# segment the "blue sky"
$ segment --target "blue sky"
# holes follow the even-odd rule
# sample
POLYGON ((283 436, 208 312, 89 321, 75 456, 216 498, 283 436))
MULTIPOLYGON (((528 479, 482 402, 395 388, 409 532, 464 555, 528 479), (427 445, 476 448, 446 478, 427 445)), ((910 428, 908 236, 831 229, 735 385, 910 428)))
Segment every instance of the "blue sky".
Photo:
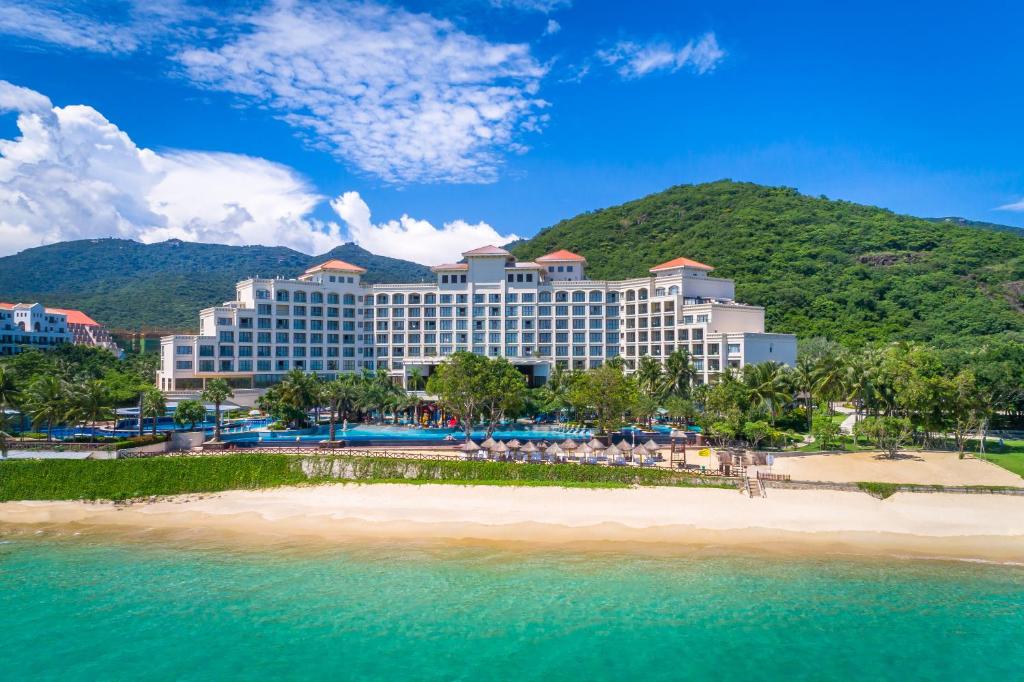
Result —
POLYGON ((643 2, 607 3, 560 0, 458 0, 398 3, 284 2, 219 4, 216 11, 179 1, 0 2, 0 171, 0 254, 61 239, 117 235, 149 241, 171 237, 227 243, 285 244, 314 254, 350 238, 378 253, 438 263, 477 243, 527 235, 581 211, 612 205, 678 184, 730 178, 779 185, 923 216, 953 215, 1024 227, 1024 133, 1021 126, 1024 10, 1018 3, 643 2))

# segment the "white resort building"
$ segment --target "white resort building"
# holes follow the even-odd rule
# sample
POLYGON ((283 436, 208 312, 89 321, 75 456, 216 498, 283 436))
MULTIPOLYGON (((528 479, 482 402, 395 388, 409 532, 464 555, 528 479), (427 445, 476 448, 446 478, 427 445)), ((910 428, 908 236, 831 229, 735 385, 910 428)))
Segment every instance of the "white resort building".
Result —
POLYGON ((75 309, 47 308, 38 303, 20 303, 16 304, 0 302, 0 356, 12 355, 27 347, 45 350, 66 343, 104 348, 119 356, 122 352, 107 329, 83 312, 75 309))
POLYGON ((237 283, 235 300, 200 312, 199 335, 162 336, 158 386, 164 391, 196 391, 212 378, 225 378, 236 388, 260 389, 277 383, 287 371, 297 369, 330 377, 339 373, 383 369, 404 386, 409 369, 419 368, 423 376, 457 350, 508 358, 529 377, 531 385, 542 385, 554 365, 575 369, 595 368, 611 357, 622 356, 627 370, 635 369, 638 359, 646 355, 662 360, 678 348, 689 352, 699 383, 711 382, 723 368, 767 361, 795 364, 796 342, 793 335, 764 333, 764 308, 736 303, 733 281, 709 276, 712 267, 683 257, 653 266, 648 277, 617 281, 591 280, 585 277, 586 259, 563 249, 527 262, 519 262, 505 249, 487 246, 465 252, 463 262, 432 267, 437 281, 412 284, 362 284, 364 269, 335 259, 311 268, 297 279, 247 279, 237 283))

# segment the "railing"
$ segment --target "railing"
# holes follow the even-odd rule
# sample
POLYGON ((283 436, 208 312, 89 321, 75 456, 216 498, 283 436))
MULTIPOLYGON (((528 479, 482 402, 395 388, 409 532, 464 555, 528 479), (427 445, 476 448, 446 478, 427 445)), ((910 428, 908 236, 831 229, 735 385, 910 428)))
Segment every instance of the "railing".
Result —
POLYGON ((762 481, 790 481, 792 477, 788 474, 775 474, 758 471, 757 474, 757 478, 762 481))
POLYGON ((21 441, 19 440, 8 440, 8 448, 11 450, 45 450, 68 451, 89 451, 109 449, 113 443, 67 443, 57 440, 48 441, 44 440, 21 441))

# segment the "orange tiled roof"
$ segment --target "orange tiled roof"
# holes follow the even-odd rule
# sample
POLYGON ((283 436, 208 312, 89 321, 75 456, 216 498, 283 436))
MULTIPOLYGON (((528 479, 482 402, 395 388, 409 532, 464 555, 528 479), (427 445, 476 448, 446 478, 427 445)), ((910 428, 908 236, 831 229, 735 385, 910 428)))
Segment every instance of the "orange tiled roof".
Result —
MULTIPOLYGON (((48 307, 44 309, 48 313, 66 315, 67 323, 91 326, 102 326, 82 311, 72 309, 52 308, 48 307)), ((0 309, 13 310, 16 304, 4 302, 0 302, 0 309)))
POLYGON ((586 262, 586 258, 564 249, 561 249, 542 256, 535 259, 537 262, 556 261, 564 262, 565 261, 586 262))
POLYGON ((468 270, 468 264, 464 263, 454 263, 450 264, 443 264, 432 266, 431 270, 436 272, 441 271, 461 271, 468 270))
POLYGON ((462 256, 485 256, 489 255, 500 256, 511 256, 510 252, 502 248, 491 245, 480 247, 463 253, 462 256))
POLYGON ((707 265, 694 260, 683 257, 679 257, 669 261, 650 268, 650 272, 655 272, 683 267, 698 269, 709 271, 714 270, 713 266, 707 265))
POLYGON ((352 272, 361 274, 367 272, 364 268, 354 265, 338 259, 332 259, 308 269, 304 273, 309 274, 325 270, 334 270, 352 272))

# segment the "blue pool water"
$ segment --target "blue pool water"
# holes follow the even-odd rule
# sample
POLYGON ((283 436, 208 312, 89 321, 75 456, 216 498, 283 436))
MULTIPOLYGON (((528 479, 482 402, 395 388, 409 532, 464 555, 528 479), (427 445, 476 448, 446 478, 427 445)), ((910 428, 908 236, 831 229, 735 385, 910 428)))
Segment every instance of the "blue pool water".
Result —
MULTIPOLYGON (((355 442, 364 441, 439 441, 451 434, 460 441, 464 438, 464 431, 456 429, 426 428, 415 429, 399 426, 362 424, 351 425, 344 431, 339 423, 336 433, 337 438, 355 442)), ((491 437, 500 440, 516 439, 523 440, 563 440, 567 438, 578 440, 590 439, 591 434, 590 430, 571 432, 541 426, 507 425, 495 431, 491 437)), ((271 442, 275 441, 288 442, 320 442, 329 436, 329 426, 319 426, 311 433, 280 432, 266 431, 231 434, 225 435, 224 439, 236 442, 271 442)), ((485 431, 474 431, 473 439, 483 439, 487 437, 485 431)))
POLYGON ((796 680, 1016 680, 1024 669, 1024 568, 940 562, 870 561, 723 555, 700 549, 674 555, 639 555, 622 552, 522 551, 495 547, 400 544, 352 545, 307 549, 275 545, 244 549, 196 536, 187 542, 120 540, 31 533, 0 535, 0 628, 4 643, 2 678, 12 680, 300 680, 339 679, 396 680, 698 680, 788 682, 796 680))

